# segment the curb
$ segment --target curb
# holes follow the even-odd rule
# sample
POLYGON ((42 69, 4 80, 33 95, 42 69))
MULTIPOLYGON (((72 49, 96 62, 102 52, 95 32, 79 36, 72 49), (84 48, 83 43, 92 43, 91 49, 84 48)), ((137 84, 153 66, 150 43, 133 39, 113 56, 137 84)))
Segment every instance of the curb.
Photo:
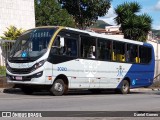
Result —
POLYGON ((0 88, 0 93, 3 93, 4 88, 0 88))
POLYGON ((14 93, 21 92, 21 89, 17 88, 0 88, 0 93, 14 93))
POLYGON ((160 91, 160 88, 137 88, 135 89, 131 89, 131 91, 160 91))
POLYGON ((152 91, 160 91, 160 88, 152 88, 152 91))

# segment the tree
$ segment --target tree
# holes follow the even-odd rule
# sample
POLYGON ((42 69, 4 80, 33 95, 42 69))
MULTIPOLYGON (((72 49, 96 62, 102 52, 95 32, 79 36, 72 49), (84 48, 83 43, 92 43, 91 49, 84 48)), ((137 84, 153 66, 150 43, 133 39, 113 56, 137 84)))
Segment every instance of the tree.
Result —
POLYGON ((36 22, 36 26, 46 26, 50 25, 61 26, 65 26, 74 27, 74 22, 72 17, 70 16, 66 10, 62 9, 60 5, 57 1, 58 0, 35 0, 35 14, 36 22))
POLYGON ((116 9, 115 10, 116 15, 117 13, 117 17, 115 17, 115 22, 119 25, 121 25, 120 30, 122 30, 123 34, 124 34, 124 38, 129 39, 140 41, 146 41, 148 33, 151 29, 151 26, 152 20, 150 16, 146 14, 138 15, 136 14, 140 11, 141 7, 137 2, 130 2, 132 3, 125 2, 124 4, 118 5, 116 9))
POLYGON ((20 28, 21 29, 19 29, 14 26, 10 26, 6 29, 8 30, 4 32, 4 36, 1 36, 2 39, 7 40, 15 40, 25 31, 20 28))
POLYGON ((98 18, 99 17, 106 15, 106 12, 107 14, 109 7, 110 9, 110 1, 112 0, 57 0, 61 3, 62 7, 63 8, 67 10, 69 14, 71 14, 73 17, 75 21, 77 27, 81 29, 86 29, 84 28, 88 27, 94 23, 92 22, 95 22, 98 18))
MULTIPOLYGON (((17 38, 25 31, 20 28, 21 29, 19 29, 14 26, 10 26, 6 29, 8 30, 4 32, 4 36, 1 36, 2 39, 7 40, 17 40, 17 38)), ((11 47, 12 49, 13 43, 14 42, 2 42, 1 47, 2 51, 2 55, 5 59, 9 54, 11 47)))

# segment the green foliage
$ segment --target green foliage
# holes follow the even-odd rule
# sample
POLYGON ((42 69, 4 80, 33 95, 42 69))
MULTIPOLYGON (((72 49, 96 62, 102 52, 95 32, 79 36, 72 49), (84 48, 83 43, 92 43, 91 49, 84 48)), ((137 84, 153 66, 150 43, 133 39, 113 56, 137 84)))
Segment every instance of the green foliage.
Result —
POLYGON ((0 76, 5 76, 6 74, 6 67, 4 66, 0 66, 0 76))
POLYGON ((14 26, 10 26, 6 29, 8 30, 4 32, 4 36, 1 36, 2 39, 7 40, 16 40, 24 31, 22 29, 18 29, 14 26))
POLYGON ((69 14, 71 14, 73 17, 76 23, 76 26, 81 29, 85 29, 87 27, 91 26, 98 18, 99 17, 106 15, 106 12, 107 14, 109 7, 110 9, 110 1, 112 0, 57 0, 61 3, 62 7, 63 8, 67 10, 69 14))
POLYGON ((146 41, 148 33, 151 29, 151 26, 152 20, 150 16, 146 14, 138 15, 137 16, 137 12, 139 12, 141 8, 141 6, 136 2, 129 2, 131 3, 125 2, 124 4, 118 5, 116 9, 115 10, 116 15, 117 13, 117 17, 115 17, 115 21, 118 25, 121 24, 121 28, 120 28, 124 34, 124 38, 140 41, 144 42, 145 41, 146 41))
POLYGON ((36 26, 46 26, 50 25, 61 26, 65 26, 74 27, 74 23, 73 18, 69 15, 67 11, 61 8, 61 5, 56 1, 58 0, 35 0, 35 12, 36 22, 36 26))

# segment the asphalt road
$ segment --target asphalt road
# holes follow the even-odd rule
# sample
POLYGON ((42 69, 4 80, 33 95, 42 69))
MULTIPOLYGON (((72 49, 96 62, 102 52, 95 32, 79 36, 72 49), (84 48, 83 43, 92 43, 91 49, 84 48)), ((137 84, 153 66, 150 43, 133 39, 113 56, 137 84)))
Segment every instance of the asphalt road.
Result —
MULTIPOLYGON (((101 117, 96 119, 96 114, 102 114, 98 112, 105 111, 160 111, 160 91, 133 91, 129 94, 125 95, 120 94, 116 94, 112 91, 108 92, 104 92, 100 94, 93 94, 89 92, 83 91, 80 91, 76 92, 72 92, 67 95, 63 96, 53 96, 46 92, 38 93, 36 93, 32 95, 25 95, 21 92, 5 93, 0 93, 0 111, 97 111, 94 113, 90 113, 93 114, 95 120, 102 119, 106 119, 101 117)), ((83 116, 87 112, 84 112, 80 113, 75 113, 73 117, 78 117, 83 116)), ((63 117, 63 115, 61 116, 61 113, 59 113, 61 117, 63 117)), ((152 118, 156 120, 157 117, 152 118)), ((116 118, 114 118, 118 120, 120 119, 116 118)), ((59 120, 59 116, 57 116, 58 118, 59 120)), ((64 119, 68 119, 70 118, 66 118, 64 119)), ((88 117, 87 120, 89 120, 88 117)))

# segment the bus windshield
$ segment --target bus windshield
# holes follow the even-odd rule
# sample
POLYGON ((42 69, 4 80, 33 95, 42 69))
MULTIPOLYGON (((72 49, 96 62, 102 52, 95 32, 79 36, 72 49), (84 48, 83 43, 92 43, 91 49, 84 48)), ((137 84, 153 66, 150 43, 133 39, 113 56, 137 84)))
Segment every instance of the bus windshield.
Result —
POLYGON ((9 57, 12 58, 30 59, 38 58, 39 57, 43 55, 47 50, 48 45, 55 31, 55 28, 36 28, 38 29, 34 29, 26 31, 24 34, 17 39, 12 49, 9 57))

